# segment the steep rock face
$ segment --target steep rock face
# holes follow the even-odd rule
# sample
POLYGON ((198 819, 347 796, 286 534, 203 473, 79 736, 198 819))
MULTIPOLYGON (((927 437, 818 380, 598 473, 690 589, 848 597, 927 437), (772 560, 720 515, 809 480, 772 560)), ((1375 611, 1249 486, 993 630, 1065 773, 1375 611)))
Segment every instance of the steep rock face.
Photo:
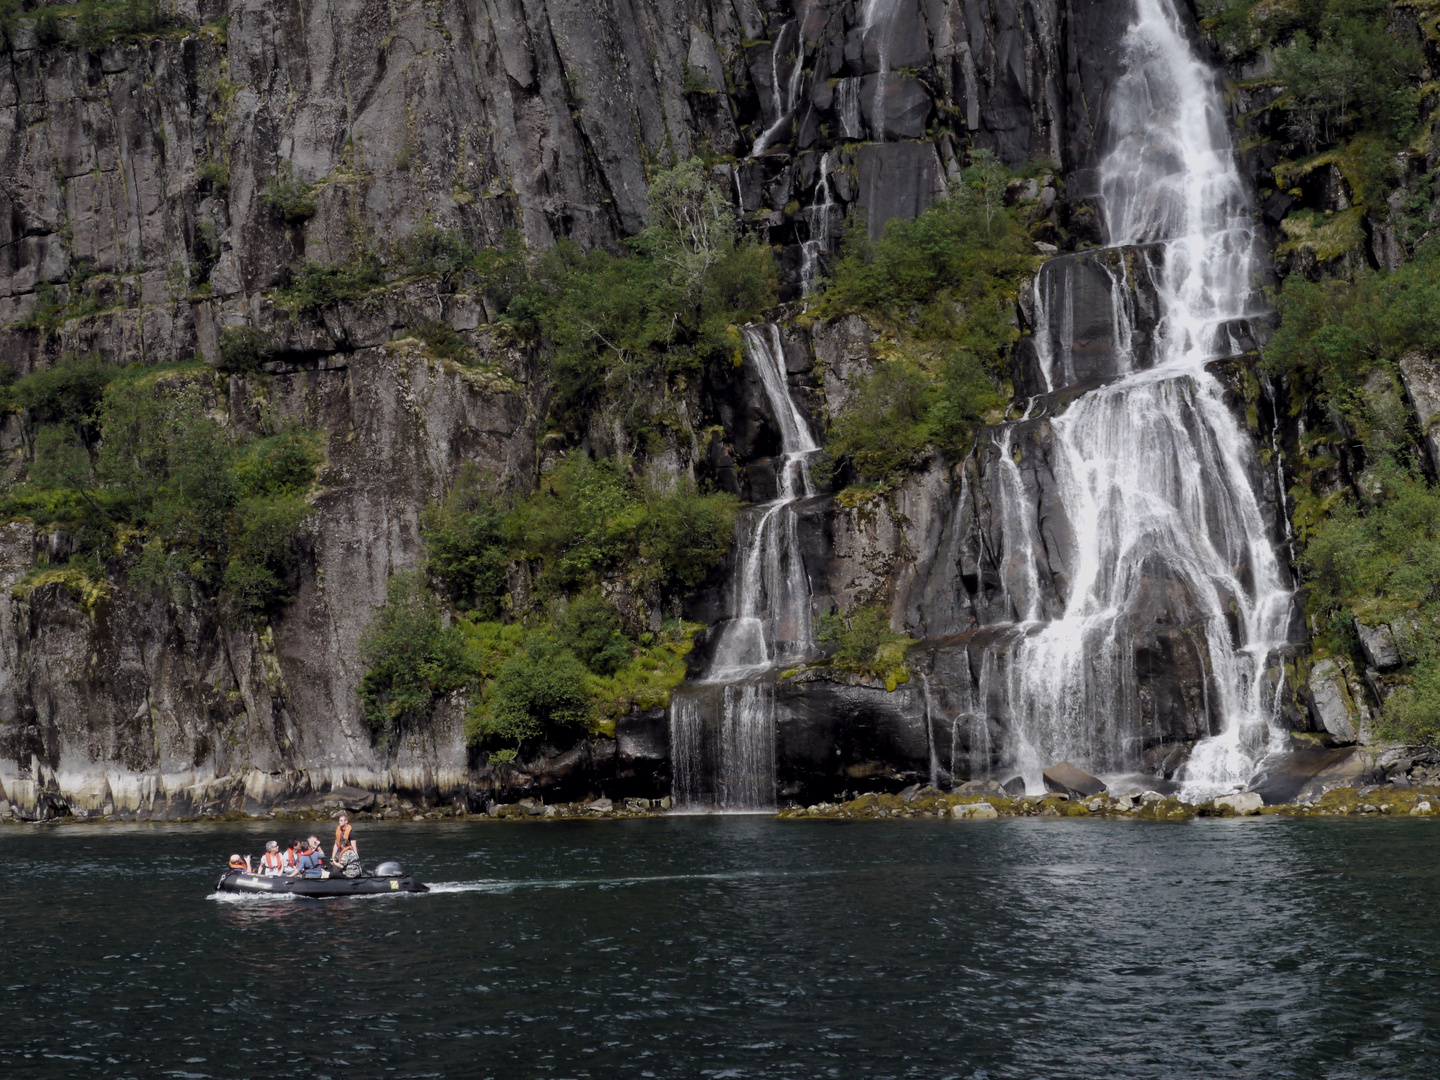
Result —
POLYGON ((957 143, 968 139, 1013 163, 1047 157, 1068 171, 1083 170, 1095 146, 1094 125, 1126 16, 1122 6, 1087 0, 871 0, 630 2, 409 2, 382 8, 356 0, 306 4, 188 0, 178 11, 201 28, 88 48, 38 45, 25 22, 0 59, 0 247, 0 327, 34 315, 42 284, 55 289, 46 333, 13 327, 0 332, 4 352, 22 372, 68 349, 154 362, 214 351, 215 326, 270 321, 260 301, 296 259, 343 263, 361 243, 391 253, 421 226, 456 231, 475 243, 498 243, 514 228, 534 247, 568 236, 584 245, 610 244, 643 225, 646 163, 684 158, 702 148, 741 159, 721 168, 748 218, 786 248, 786 265, 795 276, 815 218, 786 208, 816 202, 821 153, 832 151, 836 215, 855 203, 876 231, 891 215, 916 213, 954 181, 957 143), (278 182, 309 186, 310 217, 288 205, 278 182))
MULTIPOLYGON (((125 588, 87 597, 62 581, 17 589, 50 538, 17 521, 0 535, 0 795, 32 815, 66 808, 160 814, 279 802, 342 783, 477 800, 518 790, 663 789, 669 748, 664 716, 634 715, 612 739, 500 768, 471 760, 463 742, 464 701, 442 701, 426 734, 377 750, 358 706, 359 638, 390 574, 419 562, 418 514, 469 460, 519 489, 534 482, 537 420, 546 402, 534 359, 489 336, 486 297, 430 279, 397 283, 356 306, 294 313, 274 295, 293 262, 346 263, 363 245, 396 264, 408 239, 430 227, 494 245, 515 229, 534 248, 567 236, 583 246, 611 246, 644 225, 646 166, 707 150, 748 225, 782 248, 789 297, 801 293, 806 243, 825 242, 852 208, 877 232, 890 217, 913 215, 956 183, 965 145, 992 150, 1012 165, 1047 158, 1062 173, 1055 239, 1068 246, 1096 239, 1090 174, 1129 7, 1103 0, 538 0, 453 0, 391 4, 183 0, 179 11, 199 28, 88 48, 38 45, 24 25, 0 63, 0 354, 23 374, 74 350, 121 362, 216 358, 223 328, 251 324, 267 333, 275 359, 262 374, 229 379, 225 403, 234 425, 253 425, 261 407, 323 428, 328 447, 295 599, 274 623, 228 628, 203 609, 125 588), (489 367, 458 370, 394 339, 418 318, 444 320, 479 348, 489 367), (287 191, 303 191, 314 212, 287 206, 287 191)), ((1002 533, 1001 452, 1017 462, 1022 497, 1042 506, 1054 488, 1046 474, 1046 416, 1108 374, 1100 342, 1091 356, 1043 360, 1031 339, 1016 355, 1017 393, 1047 396, 963 465, 934 463, 897 490, 850 507, 819 497, 801 509, 815 608, 883 600, 895 626, 926 642, 911 682, 897 690, 817 680, 779 687, 779 785, 789 795, 983 770, 999 739, 960 715, 983 693, 990 626, 1016 618, 1002 533)), ((751 363, 699 391, 692 415, 719 428, 693 455, 680 442, 673 467, 699 470, 750 500, 771 498, 778 437, 751 363)), ((819 419, 838 411, 851 381, 873 364, 873 330, 858 318, 782 331, 793 394, 819 419)), ((1068 255, 1045 266, 1054 299, 1089 314, 1102 302, 1131 304, 1133 333, 1147 333, 1144 253, 1068 255)), ((1207 729, 1193 694, 1206 661, 1180 623, 1155 633, 1146 714, 1164 718, 1148 741, 1185 740, 1207 729)), ((1059 555, 1039 573, 1053 607, 1067 572, 1059 555)), ((699 595, 693 612, 709 622, 720 609, 723 580, 699 595)))
POLYGON ((234 424, 244 428, 262 411, 277 419, 304 419, 326 435, 326 459, 302 543, 307 550, 295 599, 275 624, 236 625, 199 598, 163 595, 115 582, 96 592, 79 591, 65 579, 17 588, 46 538, 21 521, 4 529, 5 592, 0 625, 0 795, 30 813, 47 789, 81 810, 174 815, 348 783, 419 792, 460 791, 467 782, 462 703, 442 704, 431 727, 388 750, 377 749, 358 705, 358 640, 394 571, 415 565, 421 555, 418 515, 468 460, 524 483, 533 469, 533 415, 522 393, 477 384, 476 370, 431 359, 417 341, 404 340, 350 354, 346 362, 276 370, 264 377, 230 378, 225 399, 234 424))

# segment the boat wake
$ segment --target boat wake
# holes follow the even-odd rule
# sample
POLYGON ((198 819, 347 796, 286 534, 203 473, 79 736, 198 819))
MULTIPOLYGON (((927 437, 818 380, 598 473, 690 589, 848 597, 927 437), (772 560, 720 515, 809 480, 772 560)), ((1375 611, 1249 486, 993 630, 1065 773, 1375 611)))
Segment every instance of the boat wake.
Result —
POLYGON ((481 893, 499 894, 531 889, 561 889, 584 888, 613 889, 671 882, 700 881, 733 882, 762 879, 810 877, 837 872, 826 870, 802 872, 778 872, 754 871, 658 875, 602 878, 530 879, 515 880, 499 879, 480 879, 471 881, 439 882, 430 884, 430 894, 481 893))

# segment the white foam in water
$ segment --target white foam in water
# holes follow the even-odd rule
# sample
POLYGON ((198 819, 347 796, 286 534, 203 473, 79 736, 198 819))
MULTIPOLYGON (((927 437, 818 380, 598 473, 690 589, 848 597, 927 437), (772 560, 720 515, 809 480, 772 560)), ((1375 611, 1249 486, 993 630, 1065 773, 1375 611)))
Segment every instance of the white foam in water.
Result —
MULTIPOLYGON (((1128 346, 1129 371, 1118 382, 1082 396, 1052 422, 1054 479, 1076 542, 1067 559, 1070 587, 1063 614, 1036 627, 1039 595, 1015 595, 1037 590, 1032 560, 1010 559, 1022 571, 1007 578, 1022 636, 1002 675, 1011 758, 1032 791, 1041 790, 1040 771, 1051 762, 1069 759, 1112 771, 1133 764, 1138 748, 1133 644, 1125 620, 1163 582, 1201 627, 1210 664, 1209 713, 1223 724, 1220 733, 1197 744, 1183 777, 1183 797, 1195 800, 1244 785, 1271 748, 1284 746, 1285 735, 1275 727, 1266 664, 1285 639, 1290 593, 1247 471, 1256 451, 1223 401, 1222 385, 1203 367, 1228 349, 1221 325, 1250 312, 1257 256, 1247 192, 1238 172, 1214 75, 1192 53, 1171 0, 1137 0, 1137 15, 1124 40, 1125 69, 1111 92, 1108 118, 1113 144, 1099 168, 1103 208, 1111 246, 1157 245, 1161 257, 1149 259, 1161 306, 1153 369, 1140 371, 1128 346)), ((1034 544, 1040 532, 1031 506, 1006 525, 1034 544)), ((1046 379, 1060 358, 1047 351, 1041 357, 1046 379)), ((1068 319, 1069 312, 1038 304, 1048 317, 1068 319)))

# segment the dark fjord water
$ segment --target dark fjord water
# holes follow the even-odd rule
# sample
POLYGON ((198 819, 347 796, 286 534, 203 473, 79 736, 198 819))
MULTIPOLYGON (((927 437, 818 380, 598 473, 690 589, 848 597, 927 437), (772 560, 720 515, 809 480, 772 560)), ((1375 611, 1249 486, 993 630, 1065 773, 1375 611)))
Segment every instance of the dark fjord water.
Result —
POLYGON ((360 835, 367 856, 396 853, 437 888, 432 894, 342 901, 217 900, 209 891, 221 860, 236 848, 257 851, 268 832, 254 826, 86 827, 0 830, 0 856, 11 880, 1 907, 0 1073, 8 1077, 226 1077, 266 1075, 401 1077, 1395 1077, 1440 1077, 1440 920, 1436 907, 1440 832, 1430 822, 1237 820, 1168 825, 1115 822, 781 822, 758 818, 685 818, 523 827, 481 823, 369 826, 360 835))

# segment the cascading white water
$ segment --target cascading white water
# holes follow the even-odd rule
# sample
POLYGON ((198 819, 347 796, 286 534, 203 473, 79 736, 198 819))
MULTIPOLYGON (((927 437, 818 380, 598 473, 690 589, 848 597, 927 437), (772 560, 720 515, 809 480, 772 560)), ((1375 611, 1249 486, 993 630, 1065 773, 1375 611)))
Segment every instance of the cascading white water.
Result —
POLYGON ((841 126, 841 134, 844 139, 861 139, 865 136, 860 101, 860 90, 862 79, 858 77, 848 77, 839 80, 836 86, 836 106, 841 126))
POLYGON ((750 152, 751 158, 763 152, 792 116, 800 100, 800 93, 803 81, 804 55, 804 42, 802 34, 806 11, 803 2, 797 9, 796 18, 782 25, 771 46, 772 105, 776 118, 755 141, 750 152), (780 77, 780 59, 786 50, 787 35, 796 55, 788 78, 782 87, 780 77))
POLYGON ((870 38, 875 42, 877 61, 876 81, 872 100, 872 141, 884 142, 886 134, 886 94, 890 69, 890 55, 894 34, 899 0, 866 0, 861 15, 863 38, 870 38))
POLYGON ((820 275, 821 258, 830 252, 833 216, 836 206, 830 186, 830 155, 828 151, 821 156, 815 197, 811 205, 803 211, 809 231, 809 237, 802 245, 801 279, 804 295, 810 296, 820 275))
POLYGON ((705 719, 697 701, 716 698, 704 689, 676 695, 670 711, 671 751, 677 797, 683 806, 700 800, 706 790, 703 775, 708 765, 715 777, 711 793, 721 810, 764 809, 774 804, 774 689, 770 680, 773 669, 814 655, 810 586, 801 553, 795 503, 814 495, 808 461, 819 450, 805 418, 789 392, 783 345, 777 325, 745 326, 742 336, 746 353, 757 369, 781 440, 781 453, 775 464, 776 498, 744 514, 737 528, 737 554, 730 617, 723 625, 703 684, 719 688, 719 737, 710 761, 704 761, 701 732, 705 719))
MULTIPOLYGON (((1110 246, 1157 245, 1163 255, 1149 263, 1161 307, 1152 367, 1142 371, 1130 343, 1116 341, 1125 369, 1119 381, 1084 395, 1052 422, 1051 468, 1075 544, 1065 556, 1068 590, 1059 619, 1019 626, 1002 674, 1008 757, 1037 791, 1044 766, 1067 757, 1098 771, 1136 765, 1139 739, 1131 617, 1148 606, 1196 626, 1204 641, 1210 711, 1222 729, 1196 746, 1183 777, 1185 797, 1199 798, 1244 784, 1283 735, 1275 729, 1266 662, 1285 641, 1290 593, 1247 472, 1255 450, 1222 400, 1222 386, 1204 367, 1228 346, 1223 324, 1249 313, 1257 253, 1246 192, 1236 165, 1214 76, 1191 52, 1172 0, 1136 0, 1136 16, 1124 40, 1125 69, 1111 93, 1107 116, 1112 143, 1098 170, 1110 246)), ((1039 590, 1038 581, 1022 572, 1006 576, 1018 619, 1035 618, 1041 598, 1013 596, 1016 583, 1039 590)), ((1064 351, 1066 327, 1053 323, 1036 331, 1061 346, 1041 359, 1047 381, 1064 351)), ((1024 542, 1039 543, 1033 507, 1006 523, 1024 542)), ((1062 321, 1069 314, 1037 295, 1037 313, 1062 321)))

